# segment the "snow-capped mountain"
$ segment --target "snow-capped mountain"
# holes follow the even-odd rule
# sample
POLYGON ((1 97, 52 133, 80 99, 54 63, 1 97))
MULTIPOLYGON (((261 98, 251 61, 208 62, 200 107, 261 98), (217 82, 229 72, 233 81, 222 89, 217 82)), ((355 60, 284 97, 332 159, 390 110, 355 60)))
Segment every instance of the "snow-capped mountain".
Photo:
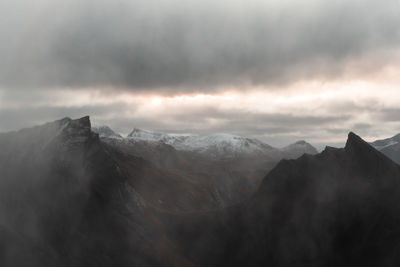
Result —
POLYGON ((175 136, 162 133, 143 130, 134 128, 127 138, 131 141, 160 142, 171 146, 180 151, 187 151, 199 153, 208 157, 221 159, 226 158, 231 158, 247 156, 256 156, 283 157, 283 153, 289 158, 295 158, 305 153, 310 154, 316 154, 317 150, 311 145, 304 141, 300 141, 294 144, 292 144, 280 150, 269 145, 259 140, 226 133, 219 133, 207 135, 175 136))
POLYGON ((252 139, 230 134, 224 134, 217 134, 194 136, 181 137, 175 140, 175 141, 172 145, 178 150, 192 151, 218 158, 225 157, 233 157, 253 155, 268 155, 272 153, 279 153, 278 150, 256 139, 252 139))
POLYGON ((136 140, 152 142, 161 142, 173 146, 176 150, 196 152, 202 154, 215 158, 229 158, 241 156, 256 155, 268 155, 272 153, 280 153, 280 151, 256 139, 252 139, 230 134, 220 133, 208 135, 178 136, 174 136, 166 134, 142 130, 136 128, 126 137, 131 140, 136 140))
POLYGON ((130 134, 129 133, 127 137, 132 140, 136 140, 152 142, 157 142, 161 141, 164 143, 172 145, 178 137, 168 135, 168 134, 161 133, 143 130, 136 128, 134 128, 130 134))
POLYGON ((122 138, 122 136, 111 129, 110 127, 106 126, 100 126, 96 127, 92 127, 92 131, 98 134, 99 134, 100 137, 115 138, 122 138))
POLYGON ((370 143, 374 148, 380 151, 394 161, 399 164, 400 164, 400 134, 398 134, 394 136, 393 137, 381 140, 373 141, 375 142, 370 143))

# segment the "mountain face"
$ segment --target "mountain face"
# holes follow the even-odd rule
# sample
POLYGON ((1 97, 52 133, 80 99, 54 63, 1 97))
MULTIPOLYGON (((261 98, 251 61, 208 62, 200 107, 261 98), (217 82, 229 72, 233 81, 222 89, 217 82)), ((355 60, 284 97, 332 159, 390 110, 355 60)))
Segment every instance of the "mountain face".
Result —
POLYGON ((184 250, 184 255, 200 266, 398 266, 400 262, 399 252, 400 246, 400 167, 357 136, 351 133, 344 149, 337 149, 328 147, 321 153, 315 156, 305 155, 295 160, 282 160, 264 179, 258 191, 247 201, 223 212, 203 215, 182 216, 170 229, 170 235, 184 250), (198 244, 193 247, 188 244, 198 244))
POLYGON ((385 139, 376 141, 371 143, 372 146, 390 158, 397 163, 400 164, 400 134, 399 134, 389 138, 385 139))

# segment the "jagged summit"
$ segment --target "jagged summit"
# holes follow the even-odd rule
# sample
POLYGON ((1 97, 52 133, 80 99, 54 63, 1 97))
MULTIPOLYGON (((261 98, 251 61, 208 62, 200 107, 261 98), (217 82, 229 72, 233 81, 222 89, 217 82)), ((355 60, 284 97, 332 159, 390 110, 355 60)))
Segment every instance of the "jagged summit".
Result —
POLYGON ((366 169, 376 169, 375 166, 371 166, 371 164, 374 165, 379 169, 389 164, 388 162, 391 161, 389 158, 379 151, 377 150, 367 142, 357 135, 352 132, 348 133, 348 138, 344 150, 350 155, 360 162, 369 162, 370 164, 365 166, 366 169))

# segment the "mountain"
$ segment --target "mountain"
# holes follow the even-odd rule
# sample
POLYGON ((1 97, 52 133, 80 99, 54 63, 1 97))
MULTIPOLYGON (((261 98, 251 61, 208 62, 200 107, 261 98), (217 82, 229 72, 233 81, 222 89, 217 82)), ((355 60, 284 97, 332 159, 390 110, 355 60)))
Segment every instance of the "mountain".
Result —
POLYGON ((287 147, 282 151, 274 148, 257 140, 229 134, 218 134, 194 136, 172 136, 166 134, 142 130, 135 128, 126 138, 102 137, 101 140, 117 150, 129 155, 142 158, 156 166, 159 174, 163 173, 165 177, 175 176, 183 184, 192 188, 193 182, 199 186, 193 191, 196 199, 203 199, 202 203, 190 201, 184 194, 170 188, 171 195, 175 196, 166 200, 164 196, 156 205, 176 211, 186 211, 212 210, 232 205, 250 197, 257 189, 263 177, 270 170, 283 158, 296 158, 305 153, 316 153, 314 147, 303 141, 287 147))
POLYGON ((297 159, 284 159, 263 176, 253 193, 235 203, 227 201, 226 196, 240 194, 246 184, 234 184, 232 188, 221 186, 228 181, 218 175, 231 172, 233 181, 240 182, 236 171, 256 168, 262 162, 226 160, 219 161, 219 169, 210 169, 212 161, 202 160, 196 153, 180 151, 162 142, 154 142, 154 155, 165 148, 167 154, 176 153, 176 159, 171 163, 155 162, 133 155, 134 147, 127 144, 143 143, 127 138, 101 138, 92 131, 89 117, 74 120, 67 118, 28 129, 0 134, 0 266, 100 266, 278 266, 400 266, 400 166, 351 132, 344 148, 327 147, 321 153, 314 155, 305 154, 297 159), (194 159, 198 159, 192 170, 182 168, 194 159), (195 171, 201 172, 202 176, 194 175, 195 171))
POLYGON ((0 134, 0 255, 0 265, 5 267, 34 266, 49 266, 53 267, 64 266, 190 266, 168 242, 155 221, 146 211, 146 203, 134 187, 136 179, 141 179, 141 171, 149 167, 139 158, 130 158, 130 173, 136 173, 135 177, 128 175, 128 171, 122 168, 120 153, 100 141, 98 135, 92 132, 89 118, 85 117, 77 120, 67 118, 35 127, 14 132, 0 134))
MULTIPOLYGON (((257 188, 264 175, 280 160, 279 155, 275 157, 263 157, 257 156, 251 157, 239 157, 222 159, 208 158, 198 153, 190 151, 177 150, 172 146, 160 141, 146 141, 128 138, 121 139, 111 138, 101 138, 101 141, 121 153, 132 157, 141 158, 153 165, 153 170, 157 169, 158 176, 170 181, 180 181, 181 186, 173 187, 166 186, 163 190, 169 189, 168 194, 164 194, 160 199, 160 203, 156 203, 157 207, 167 205, 175 211, 186 211, 213 210, 231 205, 249 197, 257 188), (196 199, 200 199, 203 201, 192 202, 180 191, 184 188, 184 192, 190 192, 196 199), (196 189, 191 185, 197 185, 196 189), (169 178, 174 176, 174 180, 169 178), (171 203, 173 199, 175 204, 171 203)), ((149 183, 152 179, 146 179, 145 182, 149 183)))
POLYGON ((310 144, 304 141, 299 141, 280 149, 275 148, 258 140, 230 134, 222 134, 224 133, 205 135, 181 136, 176 136, 134 128, 127 138, 133 141, 137 141, 153 143, 163 143, 171 146, 180 151, 188 151, 200 154, 208 158, 219 159, 228 159, 253 156, 280 158, 296 158, 304 154, 315 154, 319 152, 310 144))
POLYGON ((399 164, 400 164, 400 134, 399 134, 389 138, 385 139, 376 141, 371 143, 372 146, 386 155, 394 161, 399 164))
POLYGON ((398 266, 400 262, 399 252, 400 246, 400 167, 353 133, 350 133, 345 148, 339 149, 328 147, 321 153, 314 156, 305 155, 295 160, 283 160, 265 177, 256 193, 248 200, 223 212, 182 216, 171 224, 169 230, 170 238, 179 244, 185 256, 199 266, 398 266))
POLYGON ((303 155, 304 154, 316 155, 318 152, 315 147, 303 140, 301 140, 287 146, 281 149, 285 154, 285 158, 292 158, 294 159, 299 157, 303 155))
POLYGON ((92 131, 95 133, 96 133, 102 138, 106 137, 107 138, 121 138, 123 137, 119 134, 113 131, 110 127, 106 126, 100 126, 96 127, 92 127, 92 131))
POLYGON ((228 134, 216 134, 192 136, 172 136, 165 134, 142 130, 135 128, 128 136, 129 139, 152 142, 162 142, 171 146, 178 150, 195 152, 204 156, 216 159, 223 159, 253 155, 269 155, 275 153, 279 153, 279 151, 266 144, 256 139, 251 139, 239 136, 228 134))

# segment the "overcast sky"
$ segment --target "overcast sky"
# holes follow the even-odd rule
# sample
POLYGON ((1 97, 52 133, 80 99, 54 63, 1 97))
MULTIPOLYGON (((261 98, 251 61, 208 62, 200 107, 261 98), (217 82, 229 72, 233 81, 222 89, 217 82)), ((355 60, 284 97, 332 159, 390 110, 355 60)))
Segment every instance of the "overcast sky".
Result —
POLYGON ((73 118, 90 114, 93 124, 105 124, 122 133, 127 133, 134 127, 180 134, 196 134, 226 132, 259 138, 277 147, 303 138, 320 147, 324 144, 340 144, 344 142, 348 131, 352 130, 368 140, 390 136, 400 132, 400 0, 293 0, 219 0, 107 0, 1 0, 0 5, 0 131, 9 131, 69 116, 73 118))

